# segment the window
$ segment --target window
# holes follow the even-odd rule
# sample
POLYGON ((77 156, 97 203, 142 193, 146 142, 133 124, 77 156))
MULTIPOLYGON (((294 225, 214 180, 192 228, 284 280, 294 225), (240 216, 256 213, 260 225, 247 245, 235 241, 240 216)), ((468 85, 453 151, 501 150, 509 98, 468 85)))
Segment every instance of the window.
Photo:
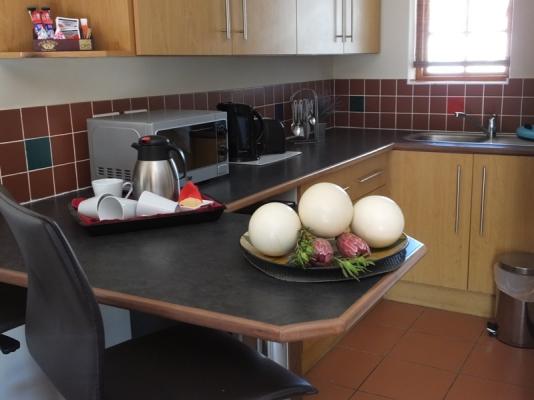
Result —
POLYGON ((503 80, 508 78, 510 46, 510 37, 512 0, 418 0, 417 11, 416 60, 414 64, 417 80, 503 80))

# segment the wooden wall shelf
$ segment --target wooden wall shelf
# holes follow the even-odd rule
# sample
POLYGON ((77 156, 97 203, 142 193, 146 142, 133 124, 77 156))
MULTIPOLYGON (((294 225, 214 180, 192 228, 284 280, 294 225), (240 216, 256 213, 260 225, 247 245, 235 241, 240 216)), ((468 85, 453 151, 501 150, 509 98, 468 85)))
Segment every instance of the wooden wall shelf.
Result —
POLYGON ((133 21, 133 6, 131 0, 94 0, 90 1, 82 0, 0 0, 0 8, 2 12, 0 16, 0 59, 43 58, 83 58, 131 56, 135 55, 135 37, 133 21), (53 16, 58 16, 78 18, 88 18, 89 24, 93 30, 96 50, 88 51, 38 52, 33 51, 33 39, 32 24, 27 11, 27 7, 43 7, 50 6, 53 16))
POLYGON ((67 51, 45 52, 0 52, 0 59, 10 59, 33 58, 87 58, 110 57, 120 57, 135 56, 135 52, 127 51, 117 51, 97 50, 92 51, 67 51))

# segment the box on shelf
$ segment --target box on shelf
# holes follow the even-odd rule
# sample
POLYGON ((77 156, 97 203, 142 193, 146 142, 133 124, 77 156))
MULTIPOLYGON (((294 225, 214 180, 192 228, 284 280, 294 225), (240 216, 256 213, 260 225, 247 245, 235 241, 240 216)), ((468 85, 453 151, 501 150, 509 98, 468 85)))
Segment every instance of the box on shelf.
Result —
POLYGON ((67 51, 89 51, 93 50, 93 39, 81 39, 77 40, 69 39, 33 39, 33 51, 44 52, 67 51))

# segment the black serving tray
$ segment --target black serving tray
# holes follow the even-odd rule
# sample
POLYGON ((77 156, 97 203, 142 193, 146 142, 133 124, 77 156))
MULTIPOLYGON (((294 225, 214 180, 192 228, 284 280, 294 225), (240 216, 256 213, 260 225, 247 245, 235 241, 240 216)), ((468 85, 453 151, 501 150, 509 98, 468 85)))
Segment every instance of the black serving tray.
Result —
POLYGON ((92 235, 103 235, 128 232, 149 229, 161 228, 180 225, 195 224, 214 221, 220 218, 226 207, 221 203, 209 196, 203 195, 203 199, 215 201, 212 204, 195 210, 183 211, 171 214, 160 214, 152 216, 134 217, 136 218, 125 220, 110 220, 102 221, 92 220, 88 222, 89 218, 80 216, 72 204, 68 204, 69 211, 77 223, 92 235))
MULTIPOLYGON (((285 281, 292 282, 302 282, 313 283, 355 280, 355 278, 344 276, 341 269, 336 266, 311 266, 305 269, 292 265, 288 263, 288 256, 274 258, 266 256, 257 251, 250 242, 247 232, 240 238, 240 245, 245 258, 250 264, 262 272, 274 278, 285 281)), ((384 249, 373 249, 369 259, 373 261, 375 265, 369 267, 369 271, 358 276, 358 280, 388 273, 398 269, 406 259, 406 249, 408 245, 408 237, 403 234, 401 238, 394 244, 384 249)))

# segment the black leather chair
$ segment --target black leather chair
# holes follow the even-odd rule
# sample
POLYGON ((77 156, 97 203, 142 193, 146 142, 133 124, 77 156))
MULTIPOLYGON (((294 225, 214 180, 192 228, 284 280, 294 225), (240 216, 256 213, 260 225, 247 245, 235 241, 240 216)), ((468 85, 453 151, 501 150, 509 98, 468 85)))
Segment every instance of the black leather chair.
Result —
POLYGON ((15 328, 23 324, 25 319, 26 295, 26 290, 23 288, 13 286, 0 283, 0 351, 4 354, 8 354, 20 348, 20 343, 16 340, 3 334, 2 333, 15 328))
POLYGON ((183 324, 172 328, 126 342, 105 350, 103 326, 99 307, 85 275, 71 247, 56 223, 11 201, 0 188, 0 209, 21 250, 29 276, 26 322, 26 338, 30 353, 66 400, 134 399, 197 399, 201 400, 280 399, 317 392, 308 382, 251 349, 228 334, 205 328, 183 324))

